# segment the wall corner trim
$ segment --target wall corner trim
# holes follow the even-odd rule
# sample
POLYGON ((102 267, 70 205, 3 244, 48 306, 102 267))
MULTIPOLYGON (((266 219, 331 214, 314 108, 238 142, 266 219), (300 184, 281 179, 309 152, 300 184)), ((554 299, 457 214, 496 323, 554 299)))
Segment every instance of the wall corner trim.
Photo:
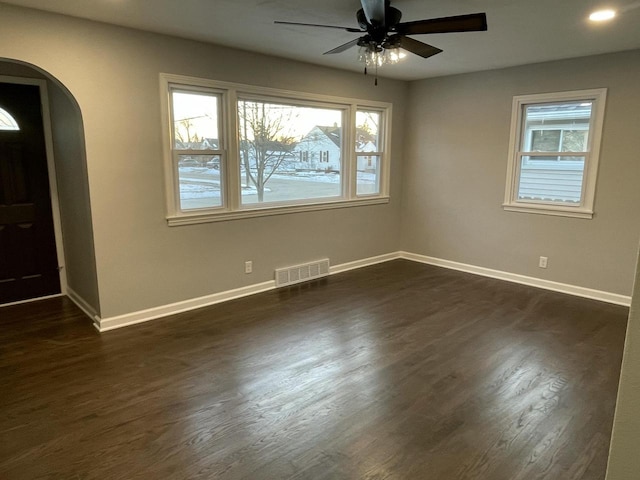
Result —
POLYGON ((67 285, 66 288, 66 294, 71 301, 87 315, 95 321, 97 317, 97 313, 95 309, 82 297, 73 289, 67 285))
MULTIPOLYGON (((631 297, 522 275, 480 267, 403 251, 399 251, 336 265, 330 268, 330 275, 336 274, 377 264, 397 259, 403 259, 511 282, 596 300, 624 306, 629 306, 631 302, 631 297)), ((275 280, 268 281, 213 294, 112 317, 102 318, 92 312, 91 307, 78 296, 73 290, 69 289, 68 294, 73 301, 94 320, 94 326, 99 332, 103 332, 148 321, 259 293, 275 289, 275 280)))
POLYGON ((618 305, 629 307, 631 303, 631 297, 623 295, 552 281, 518 274, 471 265, 443 259, 402 251, 399 254, 399 258, 474 274, 478 275, 558 292, 618 305))

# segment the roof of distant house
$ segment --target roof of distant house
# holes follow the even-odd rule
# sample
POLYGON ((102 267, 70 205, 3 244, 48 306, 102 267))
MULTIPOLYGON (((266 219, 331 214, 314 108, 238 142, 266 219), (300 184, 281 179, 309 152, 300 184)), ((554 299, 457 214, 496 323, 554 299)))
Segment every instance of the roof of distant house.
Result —
POLYGON ((336 146, 341 147, 341 128, 336 126, 317 126, 317 128, 323 132, 329 139, 331 139, 336 146))
MULTIPOLYGON (((320 126, 318 125, 309 131, 305 138, 310 136, 314 130, 318 130, 326 136, 339 148, 341 147, 341 127, 335 126, 320 126)), ((370 143, 375 145, 374 138, 371 133, 361 128, 356 128, 357 138, 357 143, 363 145, 363 146, 370 143)))

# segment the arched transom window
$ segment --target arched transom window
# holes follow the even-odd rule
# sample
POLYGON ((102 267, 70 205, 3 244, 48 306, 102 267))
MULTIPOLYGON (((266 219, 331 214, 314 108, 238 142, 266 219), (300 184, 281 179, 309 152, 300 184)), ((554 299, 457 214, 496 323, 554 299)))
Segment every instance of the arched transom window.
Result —
POLYGON ((0 131, 19 131, 20 127, 12 115, 1 107, 0 108, 0 131))

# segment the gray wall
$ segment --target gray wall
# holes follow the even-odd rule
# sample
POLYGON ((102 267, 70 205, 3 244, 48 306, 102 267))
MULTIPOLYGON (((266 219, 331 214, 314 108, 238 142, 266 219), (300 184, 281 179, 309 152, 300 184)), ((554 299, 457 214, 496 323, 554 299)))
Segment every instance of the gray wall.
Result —
POLYGON ((399 239, 401 170, 407 83, 385 79, 375 88, 371 77, 303 64, 282 59, 29 10, 0 4, 0 57, 17 59, 36 65, 59 80, 77 100, 84 121, 87 165, 101 314, 105 318, 270 280, 276 267, 328 257, 334 265, 398 250, 399 239), (315 93, 394 102, 394 132, 391 150, 393 159, 391 193, 392 199, 389 204, 276 216, 170 228, 166 226, 159 79, 160 72, 186 75, 315 93), (254 261, 254 274, 244 275, 244 260, 254 261))
POLYGON ((638 260, 633 297, 628 324, 618 397, 606 480, 637 480, 640 470, 640 455, 638 455, 638 441, 640 437, 640 280, 640 254, 638 260))
POLYGON ((640 50, 620 53, 412 82, 410 86, 409 130, 404 170, 404 201, 402 213, 402 249, 413 253, 625 295, 631 294, 637 244, 640 233, 640 167, 638 163, 637 142, 640 99, 640 50), (503 211, 512 98, 516 95, 586 89, 606 87, 608 91, 594 218, 590 220, 503 211), (539 256, 548 256, 549 262, 546 271, 537 267, 539 256))
POLYGON ((48 88, 51 110, 54 153, 64 245, 67 285, 77 295, 85 301, 87 308, 92 309, 94 314, 100 313, 91 210, 91 204, 89 194, 82 117, 78 106, 65 90, 56 82, 50 79, 48 88))

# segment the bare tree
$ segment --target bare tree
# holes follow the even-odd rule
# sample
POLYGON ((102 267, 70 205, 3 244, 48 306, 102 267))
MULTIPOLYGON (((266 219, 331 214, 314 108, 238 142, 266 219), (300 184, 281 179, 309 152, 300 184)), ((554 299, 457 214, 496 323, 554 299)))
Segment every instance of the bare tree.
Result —
MULTIPOLYGON (((175 125, 174 127, 176 139, 184 144, 193 142, 198 143, 202 141, 202 138, 198 136, 197 132, 193 132, 194 126, 192 122, 193 118, 185 118, 180 120, 175 121, 175 125)), ((200 117, 193 117, 198 118, 200 117)))
POLYGON ((373 142, 377 148, 378 138, 380 114, 376 112, 364 111, 359 111, 357 117, 356 131, 357 135, 357 142, 360 144, 365 144, 368 142, 373 142))
POLYGON ((264 195, 265 185, 290 154, 295 145, 295 140, 291 132, 294 108, 287 106, 254 101, 239 101, 238 106, 241 160, 245 170, 246 184, 253 184, 256 188, 259 203, 264 201, 264 195))

